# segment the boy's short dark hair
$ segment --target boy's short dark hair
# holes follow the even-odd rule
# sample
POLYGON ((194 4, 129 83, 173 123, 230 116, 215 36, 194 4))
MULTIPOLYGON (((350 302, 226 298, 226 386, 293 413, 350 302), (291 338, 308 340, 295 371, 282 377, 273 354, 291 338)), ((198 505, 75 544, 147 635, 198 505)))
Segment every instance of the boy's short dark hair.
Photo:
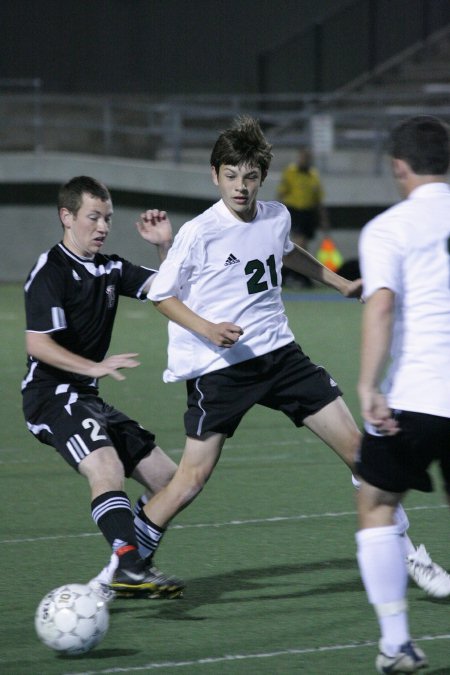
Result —
POLYGON ((233 126, 221 133, 214 146, 211 155, 210 162, 218 174, 221 165, 241 166, 245 164, 252 166, 260 166, 263 180, 266 176, 272 159, 271 146, 266 139, 257 120, 250 116, 244 115, 235 119, 233 126))
POLYGON ((81 206, 84 192, 105 202, 111 199, 109 191, 105 185, 99 181, 91 177, 85 176, 76 176, 60 187, 57 204, 58 208, 58 213, 61 208, 65 208, 75 216, 81 206))
POLYGON ((421 115, 410 118, 402 122, 392 131, 390 145, 390 155, 396 159, 401 159, 408 163, 413 172, 418 175, 443 175, 447 173, 449 167, 450 153, 449 135, 447 125, 437 117, 426 115, 421 115))

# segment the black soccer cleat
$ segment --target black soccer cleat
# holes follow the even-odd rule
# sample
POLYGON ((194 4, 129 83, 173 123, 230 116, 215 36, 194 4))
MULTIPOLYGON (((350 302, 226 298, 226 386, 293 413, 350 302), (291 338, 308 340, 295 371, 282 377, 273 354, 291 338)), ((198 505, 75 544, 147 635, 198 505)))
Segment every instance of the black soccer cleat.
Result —
POLYGON ((117 598, 132 598, 155 599, 162 598, 169 599, 173 599, 182 597, 185 586, 183 581, 175 577, 171 577, 167 576, 157 568, 150 563, 144 570, 141 578, 133 571, 118 568, 110 586, 113 591, 114 589, 117 598))

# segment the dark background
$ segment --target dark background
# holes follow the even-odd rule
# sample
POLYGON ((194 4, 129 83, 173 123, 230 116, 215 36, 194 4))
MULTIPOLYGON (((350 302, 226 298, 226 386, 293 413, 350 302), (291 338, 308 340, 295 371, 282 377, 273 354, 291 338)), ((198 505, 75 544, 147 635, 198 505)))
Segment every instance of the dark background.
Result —
POLYGON ((0 78, 42 78, 44 91, 66 93, 140 93, 148 95, 207 93, 256 93, 258 89, 258 57, 268 50, 274 49, 300 34, 309 26, 347 5, 352 4, 352 0, 14 0, 0 0, 0 78))

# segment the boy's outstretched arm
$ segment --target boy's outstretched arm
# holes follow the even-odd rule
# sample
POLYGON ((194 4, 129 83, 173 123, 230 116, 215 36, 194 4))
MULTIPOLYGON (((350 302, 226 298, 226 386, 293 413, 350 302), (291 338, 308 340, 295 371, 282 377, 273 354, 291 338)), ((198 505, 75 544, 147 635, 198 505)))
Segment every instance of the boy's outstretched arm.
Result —
POLYGON ((348 280, 332 271, 322 264, 306 250, 294 244, 295 248, 283 258, 283 263, 292 270, 296 271, 313 280, 318 281, 337 290, 346 297, 350 297, 361 298, 362 290, 362 280, 358 279, 353 281, 348 280))
POLYGON ((164 316, 187 329, 199 334, 207 339, 217 346, 228 348, 233 346, 239 339, 243 332, 242 328, 232 323, 228 322, 213 323, 201 317, 190 309, 176 297, 173 296, 161 301, 155 301, 154 305, 164 316))
POLYGON ((133 368, 141 365, 136 359, 138 353, 125 353, 108 356, 98 363, 73 352, 58 344, 49 334, 26 331, 26 343, 27 353, 34 358, 55 368, 69 372, 84 375, 93 378, 100 378, 108 375, 117 380, 124 380, 125 376, 118 372, 124 368, 133 368))

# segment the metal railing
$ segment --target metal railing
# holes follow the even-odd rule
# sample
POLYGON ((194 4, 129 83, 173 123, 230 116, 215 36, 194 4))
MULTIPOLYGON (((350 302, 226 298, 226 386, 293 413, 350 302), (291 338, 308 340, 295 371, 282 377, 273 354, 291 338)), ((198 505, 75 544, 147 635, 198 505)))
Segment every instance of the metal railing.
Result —
MULTIPOLYGON (((0 94, 0 152, 53 152, 84 153, 168 161, 178 163, 192 156, 191 149, 210 149, 218 131, 228 126, 233 117, 243 113, 257 116, 275 149, 292 149, 303 143, 311 145, 317 154, 349 150, 363 150, 371 155, 368 171, 380 173, 385 139, 393 125, 410 114, 434 114, 450 122, 450 96, 444 85, 431 87, 425 84, 420 92, 415 89, 413 96, 407 93, 346 94, 345 101, 332 95, 294 94, 174 97, 162 101, 132 97, 50 95, 42 92, 39 81, 30 81, 28 92, 24 81, 20 81, 22 92, 14 91, 14 83, 8 82, 9 91, 0 94), (321 150, 314 135, 316 120, 328 122, 332 130, 332 148, 321 150)), ((0 79, 0 93, 3 83, 0 79)))
POLYGON ((209 149, 219 130, 227 126, 232 118, 243 113, 257 115, 275 148, 290 148, 306 142, 322 153, 343 150, 364 150, 371 154, 373 171, 380 172, 384 140, 391 127, 402 117, 415 112, 436 114, 450 122, 449 76, 445 82, 426 82, 413 88, 412 93, 382 89, 376 94, 354 94, 355 86, 418 54, 438 36, 445 34, 450 22, 450 0, 407 0, 408 8, 405 12, 405 0, 356 0, 348 5, 332 12, 288 41, 261 54, 258 62, 259 90, 257 94, 175 96, 167 97, 54 95, 45 93, 41 79, 0 79, 0 152, 16 151, 88 153, 163 160, 178 163, 192 156, 191 149, 209 149), (326 136, 330 147, 320 146, 326 136))

